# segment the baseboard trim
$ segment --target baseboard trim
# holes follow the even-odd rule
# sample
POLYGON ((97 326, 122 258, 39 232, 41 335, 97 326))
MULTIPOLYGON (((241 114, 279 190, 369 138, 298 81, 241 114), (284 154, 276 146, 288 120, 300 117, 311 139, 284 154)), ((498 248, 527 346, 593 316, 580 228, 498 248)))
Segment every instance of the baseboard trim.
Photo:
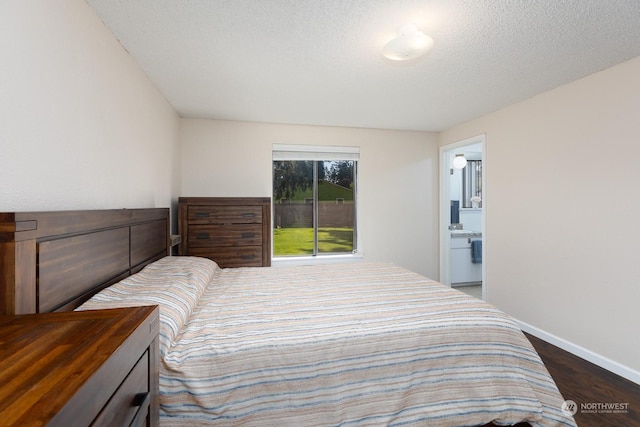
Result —
POLYGON ((640 385, 640 372, 612 360, 608 358, 593 352, 585 348, 570 342, 531 325, 516 319, 516 321, 522 330, 532 335, 586 360, 594 364, 618 375, 640 385))

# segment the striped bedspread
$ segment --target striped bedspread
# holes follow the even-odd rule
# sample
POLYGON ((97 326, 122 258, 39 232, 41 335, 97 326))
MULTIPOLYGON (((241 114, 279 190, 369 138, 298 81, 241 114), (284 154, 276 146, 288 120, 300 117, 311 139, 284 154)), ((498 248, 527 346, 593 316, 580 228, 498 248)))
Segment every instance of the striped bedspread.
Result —
POLYGON ((563 399, 540 359, 512 319, 494 307, 408 270, 386 263, 363 263, 311 266, 220 269, 210 260, 187 257, 168 257, 94 296, 81 310, 147 304, 160 304, 161 330, 160 404, 162 426, 234 425, 251 426, 472 426, 490 423, 509 425, 524 421, 534 426, 575 426, 573 419, 561 410, 563 399))

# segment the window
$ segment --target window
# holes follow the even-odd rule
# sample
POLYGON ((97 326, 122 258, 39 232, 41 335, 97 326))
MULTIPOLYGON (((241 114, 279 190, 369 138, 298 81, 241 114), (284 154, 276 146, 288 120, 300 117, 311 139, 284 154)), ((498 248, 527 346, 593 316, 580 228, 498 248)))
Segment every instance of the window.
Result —
POLYGON ((318 147, 294 145, 273 145, 273 198, 274 202, 273 247, 274 257, 315 256, 333 254, 351 254, 357 251, 356 203, 357 197, 357 168, 359 156, 359 149, 354 147, 340 147, 324 146, 318 147))

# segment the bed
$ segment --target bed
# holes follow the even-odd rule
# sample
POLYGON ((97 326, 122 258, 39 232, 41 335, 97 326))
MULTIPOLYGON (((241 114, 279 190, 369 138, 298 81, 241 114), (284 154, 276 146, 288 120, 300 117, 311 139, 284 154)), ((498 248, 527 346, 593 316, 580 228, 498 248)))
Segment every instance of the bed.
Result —
MULTIPOLYGON (((49 296, 45 307, 84 310, 140 305, 160 305, 160 400, 161 426, 230 425, 290 425, 294 426, 365 425, 422 425, 437 426, 510 425, 526 422, 534 426, 575 426, 573 418, 562 410, 563 399, 540 359, 513 320, 495 307, 391 263, 366 263, 288 267, 221 268, 213 261, 204 258, 167 256, 166 230, 160 238, 131 239, 131 227, 163 228, 139 217, 133 224, 96 228, 102 231, 128 227, 129 243, 145 241, 155 249, 131 251, 146 254, 127 266, 126 277, 111 277, 78 292, 80 300, 66 295, 55 303, 49 296)), ((36 255, 36 291, 43 280, 36 255)), ((34 236, 35 246, 57 238, 34 236)), ((83 250, 92 233, 83 229, 83 250)), ((12 295, 21 294, 14 279, 12 295)), ((63 238, 78 237, 78 230, 63 238)))

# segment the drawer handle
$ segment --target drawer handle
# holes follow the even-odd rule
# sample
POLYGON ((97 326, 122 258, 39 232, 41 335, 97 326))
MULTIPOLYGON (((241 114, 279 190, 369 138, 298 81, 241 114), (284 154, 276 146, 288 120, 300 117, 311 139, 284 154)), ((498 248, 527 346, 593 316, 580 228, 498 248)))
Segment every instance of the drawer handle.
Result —
POLYGON ((196 239, 201 240, 205 240, 209 239, 209 233, 197 233, 196 235, 196 239))
POLYGON ((243 212, 241 216, 245 218, 252 218, 256 216, 256 214, 252 212, 245 212, 244 214, 243 212))
POLYGON ((251 238, 255 237, 256 233, 252 232, 243 232, 242 234, 242 238, 251 238))
POLYGON ((148 393, 139 393, 135 395, 132 402, 132 406, 137 407, 143 407, 149 404, 150 398, 150 393, 146 392, 148 393))
POLYGON ((196 212, 195 215, 196 218, 208 218, 210 215, 210 213, 208 212, 196 212))
POLYGON ((241 259, 246 260, 252 260, 256 258, 256 256, 254 255, 245 255, 241 256, 241 259))
POLYGON ((144 421, 141 417, 146 416, 147 412, 143 408, 149 408, 150 404, 150 393, 141 393, 136 395, 132 403, 134 407, 139 407, 133 419, 130 424, 132 426, 136 426, 143 425, 144 421))

